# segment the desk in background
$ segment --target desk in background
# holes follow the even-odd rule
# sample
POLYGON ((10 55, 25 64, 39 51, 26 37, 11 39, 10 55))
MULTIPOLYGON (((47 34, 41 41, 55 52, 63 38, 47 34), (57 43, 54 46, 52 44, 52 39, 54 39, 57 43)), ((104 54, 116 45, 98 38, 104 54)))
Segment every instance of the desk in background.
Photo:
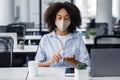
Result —
POLYGON ((13 53, 20 53, 18 54, 29 53, 27 54, 32 53, 36 53, 37 51, 38 45, 25 45, 23 50, 22 50, 18 47, 13 49, 13 53))
MULTIPOLYGON (((23 50, 18 47, 13 49, 13 55, 14 57, 23 61, 21 65, 21 68, 23 66, 27 66, 28 61, 33 60, 34 60, 35 56, 37 51, 38 45, 25 45, 23 50)), ((13 62, 15 60, 13 57, 13 62)), ((18 66, 17 65, 17 67, 18 67, 18 66)))
POLYGON ((82 36, 83 40, 86 45, 93 45, 94 44, 94 40, 89 38, 87 38, 84 36, 82 36))
POLYGON ((86 46, 89 53, 90 55, 90 50, 93 48, 94 40, 89 38, 86 38, 86 36, 82 36, 84 42, 86 46))
POLYGON ((40 39, 41 39, 41 35, 25 35, 25 44, 30 44, 39 45, 40 39))

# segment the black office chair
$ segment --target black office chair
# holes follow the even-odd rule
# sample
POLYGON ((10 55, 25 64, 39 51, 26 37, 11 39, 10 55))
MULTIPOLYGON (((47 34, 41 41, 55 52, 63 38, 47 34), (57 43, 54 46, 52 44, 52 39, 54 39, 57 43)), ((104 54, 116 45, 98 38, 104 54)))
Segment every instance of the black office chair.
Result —
MULTIPOLYGON (((9 24, 6 29, 6 32, 12 32, 13 34, 13 32, 17 33, 17 34, 18 44, 20 40, 21 42, 21 40, 25 42, 25 25, 22 23, 12 23, 14 24, 9 24)), ((13 55, 13 66, 16 67, 22 66, 25 62, 25 59, 26 57, 22 55, 13 55)))
POLYGON ((114 35, 120 36, 120 27, 118 27, 114 29, 113 30, 114 35))
POLYGON ((0 33, 5 33, 6 31, 7 26, 0 26, 0 33))
POLYGON ((14 41, 12 37, 7 37, 9 36, 5 37, 6 36, 2 37, 4 36, 0 36, 0 67, 12 67, 12 59, 13 47, 14 41))
POLYGON ((96 36, 94 40, 94 48, 120 48, 120 36, 110 35, 102 35, 100 36, 96 36))
POLYGON ((17 38, 19 39, 23 39, 24 41, 25 33, 25 25, 21 23, 12 23, 14 24, 9 24, 6 29, 6 32, 16 32, 17 34, 17 38))

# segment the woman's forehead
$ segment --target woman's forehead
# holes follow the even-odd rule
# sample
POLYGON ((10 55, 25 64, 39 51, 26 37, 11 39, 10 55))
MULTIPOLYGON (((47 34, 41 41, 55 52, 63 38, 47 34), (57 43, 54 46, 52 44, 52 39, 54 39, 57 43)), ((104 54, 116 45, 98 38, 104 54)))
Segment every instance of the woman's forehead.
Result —
POLYGON ((61 9, 57 12, 57 16, 69 16, 69 15, 66 9, 63 8, 61 9))

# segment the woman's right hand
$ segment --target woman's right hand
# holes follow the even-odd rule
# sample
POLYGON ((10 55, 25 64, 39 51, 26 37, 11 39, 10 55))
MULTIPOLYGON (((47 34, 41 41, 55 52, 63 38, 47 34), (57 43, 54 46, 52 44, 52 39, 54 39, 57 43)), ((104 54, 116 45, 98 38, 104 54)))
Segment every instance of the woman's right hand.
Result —
POLYGON ((56 63, 57 63, 61 60, 59 59, 63 59, 62 58, 60 54, 62 49, 58 51, 53 55, 53 57, 52 58, 45 62, 39 64, 40 67, 49 67, 50 65, 51 64, 55 62, 56 63))
POLYGON ((55 61, 53 62, 57 63, 61 60, 59 59, 63 59, 62 58, 60 54, 62 49, 58 51, 53 55, 52 61, 55 61))

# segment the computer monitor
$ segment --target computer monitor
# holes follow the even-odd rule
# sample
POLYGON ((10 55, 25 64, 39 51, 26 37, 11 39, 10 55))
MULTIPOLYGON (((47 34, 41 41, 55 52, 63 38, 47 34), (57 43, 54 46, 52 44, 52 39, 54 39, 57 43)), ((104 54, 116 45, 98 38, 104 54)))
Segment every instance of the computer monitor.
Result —
POLYGON ((106 23, 95 23, 95 25, 93 26, 90 25, 90 23, 87 23, 86 34, 86 38, 89 38, 89 31, 93 29, 96 30, 97 33, 96 36, 101 35, 107 35, 108 34, 108 30, 107 27, 108 29, 108 24, 106 23))
POLYGON ((27 22, 25 23, 24 23, 26 27, 26 29, 29 29, 34 28, 35 24, 34 26, 34 22, 27 22))
POLYGON ((14 42, 14 46, 13 47, 14 49, 17 48, 17 33, 0 33, 0 36, 9 36, 13 38, 14 42))

